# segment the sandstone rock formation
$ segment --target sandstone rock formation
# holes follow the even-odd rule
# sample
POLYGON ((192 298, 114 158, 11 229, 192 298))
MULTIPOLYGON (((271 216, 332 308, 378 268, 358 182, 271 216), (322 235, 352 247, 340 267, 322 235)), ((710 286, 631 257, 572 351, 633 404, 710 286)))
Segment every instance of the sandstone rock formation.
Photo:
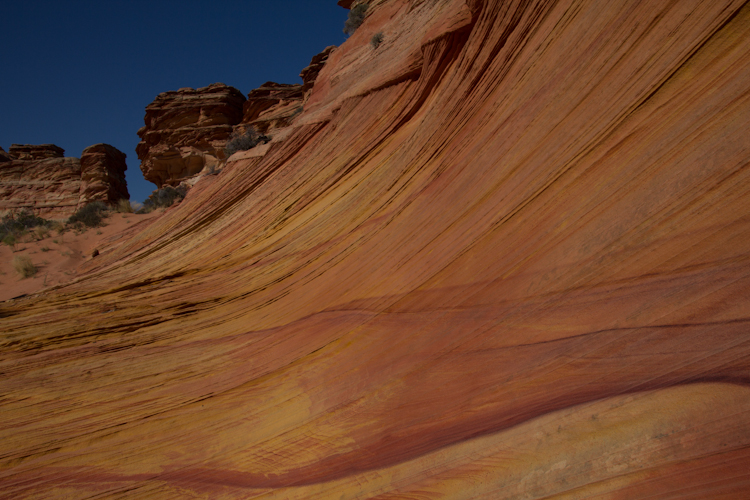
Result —
POLYGON ((242 109, 245 99, 238 89, 219 83, 197 89, 187 88, 162 93, 146 107, 145 126, 138 131, 141 140, 136 149, 144 177, 160 188, 165 185, 173 186, 199 173, 207 166, 216 166, 224 156, 223 148, 235 125, 242 121, 242 109))
POLYGON ((12 161, 12 159, 8 153, 1 147, 0 148, 0 162, 7 162, 12 161))
POLYGON ((237 89, 218 83, 196 90, 187 88, 160 94, 146 109, 145 125, 138 133, 142 140, 136 148, 144 177, 161 188, 165 185, 175 186, 187 182, 205 170, 214 171, 225 158, 224 147, 232 134, 241 135, 250 127, 262 134, 270 134, 277 130, 288 127, 296 116, 300 114, 319 73, 336 47, 331 45, 313 58, 309 66, 301 71, 304 84, 284 84, 268 82, 250 92, 246 100, 237 89))
POLYGON ((236 127, 241 130, 247 127, 254 127, 261 133, 268 133, 272 130, 288 126, 292 118, 301 112, 305 93, 303 85, 299 84, 281 84, 273 82, 267 82, 260 87, 250 92, 248 98, 243 107, 242 127, 236 127))
POLYGON ((385 0, 372 7, 363 25, 329 57, 301 114, 264 155, 232 161, 222 173, 196 185, 183 202, 117 248, 104 248, 77 282, 46 294, 0 305, 1 488, 8 498, 92 497, 337 499, 342 498, 506 499, 640 498, 750 498, 750 136, 750 3, 732 0, 664 2, 660 0, 385 0), (368 41, 380 31, 385 39, 376 51, 368 41))
POLYGON ((120 199, 129 197, 124 174, 126 169, 125 154, 113 147, 102 143, 85 149, 81 159, 64 156, 64 150, 54 145, 14 145, 9 148, 8 161, 0 162, 0 214, 21 210, 31 210, 37 215, 47 218, 67 218, 86 203, 98 200, 112 205, 120 199))
POLYGON ((125 174, 127 168, 126 161, 126 155, 112 146, 105 144, 98 144, 86 148, 82 153, 81 160, 81 184, 79 196, 79 204, 84 205, 93 201, 103 201, 110 204, 122 199, 129 199, 125 174))
POLYGON ((9 150, 9 156, 19 160, 35 160, 51 158, 60 158, 64 157, 64 150, 61 148, 53 144, 31 145, 12 144, 9 150))

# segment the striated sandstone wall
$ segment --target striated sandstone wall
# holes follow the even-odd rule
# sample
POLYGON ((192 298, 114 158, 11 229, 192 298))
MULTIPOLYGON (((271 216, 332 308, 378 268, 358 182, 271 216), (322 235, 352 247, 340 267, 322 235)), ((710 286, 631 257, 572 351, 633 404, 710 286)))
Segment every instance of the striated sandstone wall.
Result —
POLYGON ((81 159, 64 156, 64 150, 54 145, 21 145, 13 144, 9 150, 5 161, 0 160, 0 213, 27 209, 42 217, 49 218, 67 218, 86 203, 98 200, 112 205, 122 198, 129 198, 124 174, 126 169, 125 154, 113 147, 105 144, 94 145, 84 150, 81 159))
POLYGON ((3 396, 0 444, 2 492, 10 498, 92 497, 341 499, 386 498, 455 499, 742 499, 750 497, 750 101, 750 4, 744 1, 580 0, 382 0, 321 70, 303 113, 263 153, 230 161, 222 173, 197 184, 182 203, 115 248, 105 248, 77 283, 0 307, 0 392, 3 396), (376 50, 368 42, 379 31, 385 38, 376 50))

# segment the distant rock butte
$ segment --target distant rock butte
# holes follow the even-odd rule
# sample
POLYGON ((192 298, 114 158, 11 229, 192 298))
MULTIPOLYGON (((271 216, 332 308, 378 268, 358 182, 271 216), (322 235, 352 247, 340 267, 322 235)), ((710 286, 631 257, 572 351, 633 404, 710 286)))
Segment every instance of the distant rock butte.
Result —
POLYGON ((120 199, 129 197, 124 174, 126 169, 125 154, 113 147, 105 144, 97 144, 83 151, 82 158, 64 157, 64 149, 51 144, 39 145, 21 145, 15 144, 10 147, 8 155, 0 153, 0 158, 8 158, 4 161, 0 160, 0 214, 27 209, 45 218, 65 218, 71 215, 79 208, 92 201, 101 201, 113 205, 120 199))
POLYGON ((112 146, 105 144, 98 144, 86 148, 82 153, 81 160, 81 175, 80 204, 85 204, 94 201, 103 201, 107 203, 113 203, 121 199, 130 199, 125 176, 126 167, 126 155, 112 146))
POLYGON ((136 149, 145 178, 160 187, 188 182, 206 169, 213 171, 225 160, 224 148, 232 133, 241 134, 248 128, 254 128, 264 134, 271 134, 276 130, 288 127, 294 118, 302 112, 304 103, 309 96, 318 74, 336 47, 331 46, 312 58, 310 65, 302 70, 303 84, 284 84, 268 82, 250 92, 247 99, 235 88, 219 83, 196 89, 188 88, 162 93, 146 108, 145 125, 138 133, 142 140, 136 149))
POLYGON ((328 57, 301 112, 261 150, 235 154, 221 173, 196 183, 183 202, 90 259, 75 282, 40 295, 0 304, 0 496, 9 498, 410 499, 618 499, 749 499, 750 487, 750 2, 742 0, 373 0, 362 26, 328 57), (376 49, 370 39, 382 31, 383 41, 376 49))
POLYGON ((28 145, 14 144, 10 146, 9 155, 14 158, 20 160, 35 160, 51 158, 62 158, 64 155, 64 150, 54 144, 28 145))

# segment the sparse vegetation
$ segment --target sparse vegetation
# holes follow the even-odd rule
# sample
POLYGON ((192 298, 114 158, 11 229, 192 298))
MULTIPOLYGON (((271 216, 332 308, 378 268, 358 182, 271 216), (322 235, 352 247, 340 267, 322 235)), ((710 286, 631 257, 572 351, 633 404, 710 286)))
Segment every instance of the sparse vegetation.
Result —
POLYGON ((104 203, 100 201, 94 201, 82 207, 68 219, 68 224, 72 225, 79 230, 83 230, 82 226, 91 227, 96 227, 100 226, 104 217, 106 217, 108 210, 108 206, 104 203))
POLYGON ((29 210, 23 210, 15 213, 12 212, 2 217, 0 224, 0 241, 7 245, 15 248, 16 243, 28 234, 29 230, 33 230, 35 236, 39 239, 41 239, 40 235, 49 235, 48 227, 53 223, 35 215, 29 210))
POLYGON ((21 278, 27 278, 35 275, 37 271, 36 267, 28 256, 20 256, 18 255, 13 258, 12 265, 17 272, 23 277, 21 278))
POLYGON ((48 228, 45 226, 36 226, 33 231, 34 235, 35 236, 37 240, 42 240, 45 238, 50 236, 50 232, 48 228))
POLYGON ((185 197, 187 193, 185 188, 180 186, 176 188, 169 186, 164 186, 163 188, 155 190, 143 203, 143 207, 136 213, 148 213, 158 208, 166 208, 171 206, 176 203, 181 202, 185 197))
POLYGON ((114 210, 119 213, 133 213, 134 210, 131 204, 130 200, 124 198, 119 200, 114 210))
POLYGON ((365 18, 366 12, 368 8, 368 3, 362 3, 353 7, 350 11, 347 19, 344 26, 343 31, 347 36, 351 36, 363 22, 365 18))
POLYGON ((379 33, 374 34, 371 39, 371 45, 373 49, 377 49, 382 42, 384 38, 384 36, 382 32, 377 32, 379 33))
POLYGON ((270 141, 271 137, 261 134, 254 128, 249 128, 243 133, 239 133, 233 132, 230 136, 225 148, 225 155, 228 159, 233 154, 237 152, 251 149, 260 144, 264 144, 270 141))

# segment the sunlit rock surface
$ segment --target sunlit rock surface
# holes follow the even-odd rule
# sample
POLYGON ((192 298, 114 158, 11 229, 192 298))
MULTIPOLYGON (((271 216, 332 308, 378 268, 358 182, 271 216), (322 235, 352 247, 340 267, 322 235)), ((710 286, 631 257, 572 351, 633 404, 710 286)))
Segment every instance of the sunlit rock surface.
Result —
POLYGON ((45 218, 67 218, 84 205, 93 201, 101 201, 114 205, 119 199, 129 199, 125 177, 127 166, 125 161, 126 155, 112 146, 105 144, 92 145, 84 150, 81 158, 64 157, 64 149, 52 144, 34 145, 23 145, 13 144, 8 153, 0 150, 0 215, 24 210, 29 210, 45 218))
POLYGON ((138 132, 141 141, 135 149, 141 162, 140 168, 146 180, 155 183, 159 189, 167 184, 173 186, 196 175, 206 167, 215 167, 224 157, 224 147, 235 125, 242 120, 242 109, 245 98, 239 90, 221 83, 216 83, 198 89, 186 88, 161 93, 146 107, 145 124, 138 132))
POLYGON ((750 7, 742 1, 422 1, 376 1, 360 29, 331 55, 293 129, 270 144, 265 153, 232 162, 221 174, 197 183, 184 202, 115 248, 104 248, 82 279, 48 293, 2 305, 0 490, 6 498, 530 498, 638 498, 741 499, 750 497, 750 205, 750 7), (379 31, 385 36, 376 50, 369 41, 379 31))

